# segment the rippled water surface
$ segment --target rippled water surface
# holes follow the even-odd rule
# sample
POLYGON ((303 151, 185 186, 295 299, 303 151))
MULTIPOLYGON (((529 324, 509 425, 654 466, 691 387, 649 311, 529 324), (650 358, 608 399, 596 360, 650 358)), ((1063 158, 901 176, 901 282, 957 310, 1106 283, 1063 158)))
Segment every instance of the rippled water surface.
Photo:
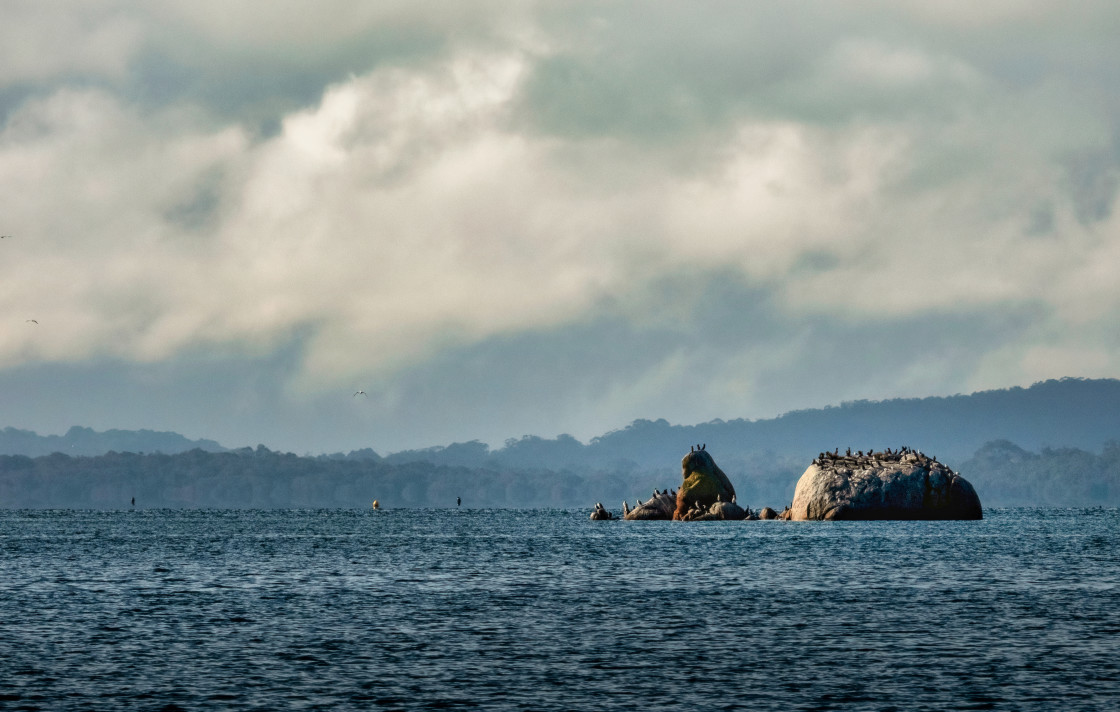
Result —
POLYGON ((586 511, 436 510, 346 511, 0 511, 0 709, 89 710, 364 709, 869 709, 1120 710, 1120 513, 1116 510, 991 510, 981 522, 732 523, 589 522, 586 511))

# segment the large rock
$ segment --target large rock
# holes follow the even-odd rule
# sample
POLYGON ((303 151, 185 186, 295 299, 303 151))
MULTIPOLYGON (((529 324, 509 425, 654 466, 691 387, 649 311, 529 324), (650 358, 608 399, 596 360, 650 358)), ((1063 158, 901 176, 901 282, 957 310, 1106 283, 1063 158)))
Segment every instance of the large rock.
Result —
POLYGON ((682 470, 683 482, 677 493, 675 510, 672 517, 675 521, 684 519, 690 510, 700 508, 707 510, 718 500, 731 503, 735 497, 735 491, 729 480, 706 450, 704 445, 689 449, 690 453, 682 459, 682 470))
POLYGON ((645 502, 639 501, 634 509, 630 509, 627 503, 623 501, 623 519, 628 520, 671 520, 676 506, 676 498, 674 492, 655 490, 651 499, 645 502))
POLYGON ((822 453, 804 473, 797 483, 789 517, 794 520, 969 520, 982 518, 981 504, 973 487, 957 473, 935 459, 907 449, 896 452, 888 451, 853 455, 822 453))

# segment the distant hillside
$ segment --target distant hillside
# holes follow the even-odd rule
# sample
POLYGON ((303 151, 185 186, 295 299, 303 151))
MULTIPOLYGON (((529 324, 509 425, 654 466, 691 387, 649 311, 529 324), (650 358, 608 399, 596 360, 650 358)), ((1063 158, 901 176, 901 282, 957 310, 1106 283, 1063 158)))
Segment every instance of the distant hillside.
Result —
POLYGON ((717 421, 695 425, 672 425, 664 420, 639 420, 622 429, 602 435, 585 445, 567 435, 550 440, 533 436, 507 441, 503 448, 492 450, 478 441, 386 455, 386 462, 399 463, 421 460, 443 465, 548 468, 581 467, 647 468, 674 467, 691 444, 704 443, 725 470, 728 463, 757 459, 763 454, 807 463, 821 451, 834 448, 864 450, 906 445, 936 456, 955 467, 989 441, 1007 440, 1029 450, 1066 447, 1097 451, 1111 440, 1120 440, 1120 380, 1067 379, 1039 382, 1028 388, 1015 388, 944 397, 845 402, 839 406, 792 412, 773 419, 717 421))
MULTIPOLYGON (((381 455, 368 448, 325 456, 329 460, 385 461, 386 466, 422 462, 440 466, 507 471, 540 470, 594 472, 652 472, 662 479, 678 474, 680 460, 691 444, 704 443, 726 472, 782 471, 803 466, 825 448, 865 450, 907 445, 933 455, 956 468, 988 442, 1007 441, 1032 452, 1048 448, 1072 448, 1094 452, 1120 437, 1120 380, 1065 379, 1039 382, 1028 388, 1014 388, 943 397, 845 402, 838 406, 796 411, 772 419, 716 421, 695 425, 673 425, 665 420, 641 420, 583 443, 567 435, 549 439, 530 435, 508 441, 500 449, 475 441, 381 455)), ((212 440, 192 440, 169 432, 111 430, 101 433, 75 426, 62 436, 44 436, 10 427, 0 431, 0 453, 33 457, 55 453, 92 456, 110 452, 175 454, 195 449, 219 453, 225 449, 212 440)))
POLYGON ((196 448, 212 452, 219 452, 225 449, 213 440, 190 440, 174 432, 112 430, 97 432, 89 428, 74 426, 63 435, 40 436, 36 432, 8 427, 0 431, 0 454, 35 457, 59 452, 71 455, 101 455, 111 451, 142 453, 140 452, 172 454, 189 451, 196 448))
MULTIPOLYGON (((633 504, 637 498, 647 499, 654 489, 680 485, 680 471, 674 467, 653 469, 585 468, 562 469, 473 467, 439 465, 417 461, 395 464, 372 458, 299 457, 258 448, 216 453, 194 450, 176 455, 115 453, 92 457, 73 457, 59 453, 41 457, 0 456, 0 508, 128 508, 133 497, 140 508, 366 508, 376 498, 386 507, 453 507, 458 496, 467 508, 589 508, 597 501, 618 512, 624 499, 633 504)), ((974 485, 985 507, 1018 506, 1075 507, 1120 505, 1120 445, 1112 444, 1099 454, 1071 448, 1030 452, 1006 440, 986 444, 957 468, 974 485)), ((791 501, 794 487, 807 462, 790 459, 760 457, 726 464, 742 504, 757 509, 765 505, 779 508, 791 501)))

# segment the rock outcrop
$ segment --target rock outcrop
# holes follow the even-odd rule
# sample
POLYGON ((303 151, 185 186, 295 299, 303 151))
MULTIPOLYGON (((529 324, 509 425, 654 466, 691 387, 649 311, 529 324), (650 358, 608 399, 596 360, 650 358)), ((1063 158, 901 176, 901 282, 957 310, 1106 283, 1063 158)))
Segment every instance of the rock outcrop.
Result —
POLYGON ((614 518, 613 514, 609 511, 605 509, 601 503, 596 503, 595 507, 590 516, 590 520, 598 521, 613 520, 614 518))
POLYGON ((729 520, 742 520, 752 518, 750 511, 741 507, 735 501, 725 502, 718 498, 716 502, 707 507, 697 504, 688 510, 679 519, 683 521, 706 521, 729 520))
POLYGON ((676 506, 676 492, 655 490, 650 500, 643 502, 639 500, 634 508, 630 509, 627 503, 623 501, 623 520, 667 520, 671 519, 676 506))
POLYGON ((671 517, 675 520, 685 520, 689 511, 698 508, 708 509, 719 500, 728 503, 734 502, 735 491, 730 481, 706 450, 706 445, 697 445, 682 460, 682 470, 683 482, 676 496, 676 506, 671 517))
POLYGON ((982 518, 981 504, 973 486, 944 464, 909 448, 892 451, 889 447, 886 451, 851 454, 821 453, 798 480, 789 517, 794 520, 969 520, 982 518))

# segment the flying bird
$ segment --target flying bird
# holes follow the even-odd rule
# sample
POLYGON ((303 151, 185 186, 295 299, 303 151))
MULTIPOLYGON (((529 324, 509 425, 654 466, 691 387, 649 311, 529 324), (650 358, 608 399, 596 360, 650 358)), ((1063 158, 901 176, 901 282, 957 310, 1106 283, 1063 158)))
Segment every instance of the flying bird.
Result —
POLYGON ((26 321, 27 323, 31 323, 38 324, 39 322, 35 319, 27 319, 26 321))
POLYGON ((366 392, 363 390, 359 390, 354 393, 354 397, 358 396, 359 395, 366 396, 366 392))

